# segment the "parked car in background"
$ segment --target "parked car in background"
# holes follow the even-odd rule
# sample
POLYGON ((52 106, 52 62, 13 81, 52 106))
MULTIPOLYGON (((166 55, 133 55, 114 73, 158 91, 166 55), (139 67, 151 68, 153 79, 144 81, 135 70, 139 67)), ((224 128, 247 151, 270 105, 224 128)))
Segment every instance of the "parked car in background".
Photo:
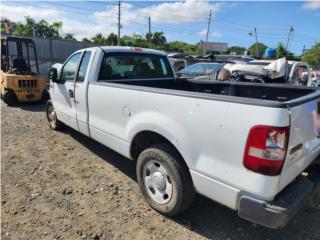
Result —
POLYGON ((207 80, 216 80, 217 75, 219 70, 223 67, 224 64, 220 63, 198 63, 191 65, 177 72, 178 77, 189 78, 193 78, 202 77, 207 80))
POLYGON ((169 56, 169 61, 175 73, 176 73, 183 69, 187 66, 188 66, 188 63, 186 59, 180 58, 170 58, 169 56))
POLYGON ((311 71, 311 79, 312 81, 311 86, 316 87, 320 87, 320 71, 311 71))
POLYGON ((255 60, 256 59, 246 56, 237 56, 239 57, 235 57, 227 59, 225 62, 234 63, 247 63, 247 62, 255 60))
POLYGON ((193 55, 181 53, 168 53, 168 57, 171 65, 175 73, 179 72, 179 71, 188 66, 196 63, 205 62, 214 62, 215 60, 215 55, 211 54, 199 55, 193 55))
POLYGON ((228 63, 224 65, 223 69, 229 73, 225 74, 223 79, 218 78, 218 80, 230 80, 242 82, 249 82, 272 83, 280 83, 293 85, 300 86, 311 86, 310 68, 308 64, 304 62, 293 61, 289 61, 285 58, 275 59, 277 60, 269 59, 255 60, 245 63, 236 64, 232 63, 228 63))

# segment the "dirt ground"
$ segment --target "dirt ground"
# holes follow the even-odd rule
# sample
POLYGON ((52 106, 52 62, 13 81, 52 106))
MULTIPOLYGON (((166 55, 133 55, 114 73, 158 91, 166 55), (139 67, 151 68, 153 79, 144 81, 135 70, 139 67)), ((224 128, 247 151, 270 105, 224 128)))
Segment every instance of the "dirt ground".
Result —
POLYGON ((19 107, 7 107, 1 102, 1 239, 134 239, 276 239, 320 239, 320 210, 302 210, 285 229, 277 230, 270 230, 240 219, 235 212, 211 201, 203 197, 198 196, 192 207, 181 216, 173 218, 166 218, 151 209, 144 200, 135 181, 135 163, 94 141, 68 128, 60 132, 54 132, 48 128, 43 105, 23 105, 19 107))

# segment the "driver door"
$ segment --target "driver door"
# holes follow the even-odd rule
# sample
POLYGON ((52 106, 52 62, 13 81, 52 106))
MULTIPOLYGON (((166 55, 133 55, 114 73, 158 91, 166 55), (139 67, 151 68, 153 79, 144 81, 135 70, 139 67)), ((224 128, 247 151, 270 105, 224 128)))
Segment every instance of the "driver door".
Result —
POLYGON ((77 52, 70 57, 65 63, 62 69, 60 77, 60 83, 53 83, 53 91, 52 97, 54 105, 57 115, 58 119, 65 123, 67 125, 77 130, 78 130, 78 125, 76 119, 76 110, 74 98, 75 81, 82 53, 83 52, 77 52))

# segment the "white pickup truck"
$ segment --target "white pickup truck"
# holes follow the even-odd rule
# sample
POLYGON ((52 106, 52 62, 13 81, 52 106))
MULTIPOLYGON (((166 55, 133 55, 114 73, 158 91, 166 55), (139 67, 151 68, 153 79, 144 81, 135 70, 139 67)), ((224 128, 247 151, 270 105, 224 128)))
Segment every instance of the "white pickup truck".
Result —
POLYGON ((138 183, 145 198, 151 207, 163 214, 170 216, 178 214, 190 206, 196 193, 203 195, 232 209, 237 210, 240 217, 271 228, 282 228, 301 207, 307 206, 310 202, 317 207, 320 201, 319 166, 315 162, 320 152, 320 91, 306 87, 302 88, 279 85, 213 82, 196 81, 176 78, 165 53, 147 49, 123 47, 95 47, 77 51, 68 58, 64 64, 56 64, 49 71, 51 101, 47 103, 46 112, 50 127, 55 130, 66 125, 103 144, 132 160, 137 160, 136 169, 138 183))

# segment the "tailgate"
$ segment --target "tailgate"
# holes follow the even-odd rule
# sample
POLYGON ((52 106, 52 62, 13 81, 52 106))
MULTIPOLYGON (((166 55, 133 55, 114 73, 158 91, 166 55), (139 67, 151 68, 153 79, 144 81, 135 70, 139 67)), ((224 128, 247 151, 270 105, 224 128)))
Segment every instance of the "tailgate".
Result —
POLYGON ((320 153, 320 137, 319 139, 320 131, 320 97, 296 106, 290 107, 290 132, 287 155, 282 172, 280 177, 279 192, 302 172, 302 171, 312 163, 320 153))

